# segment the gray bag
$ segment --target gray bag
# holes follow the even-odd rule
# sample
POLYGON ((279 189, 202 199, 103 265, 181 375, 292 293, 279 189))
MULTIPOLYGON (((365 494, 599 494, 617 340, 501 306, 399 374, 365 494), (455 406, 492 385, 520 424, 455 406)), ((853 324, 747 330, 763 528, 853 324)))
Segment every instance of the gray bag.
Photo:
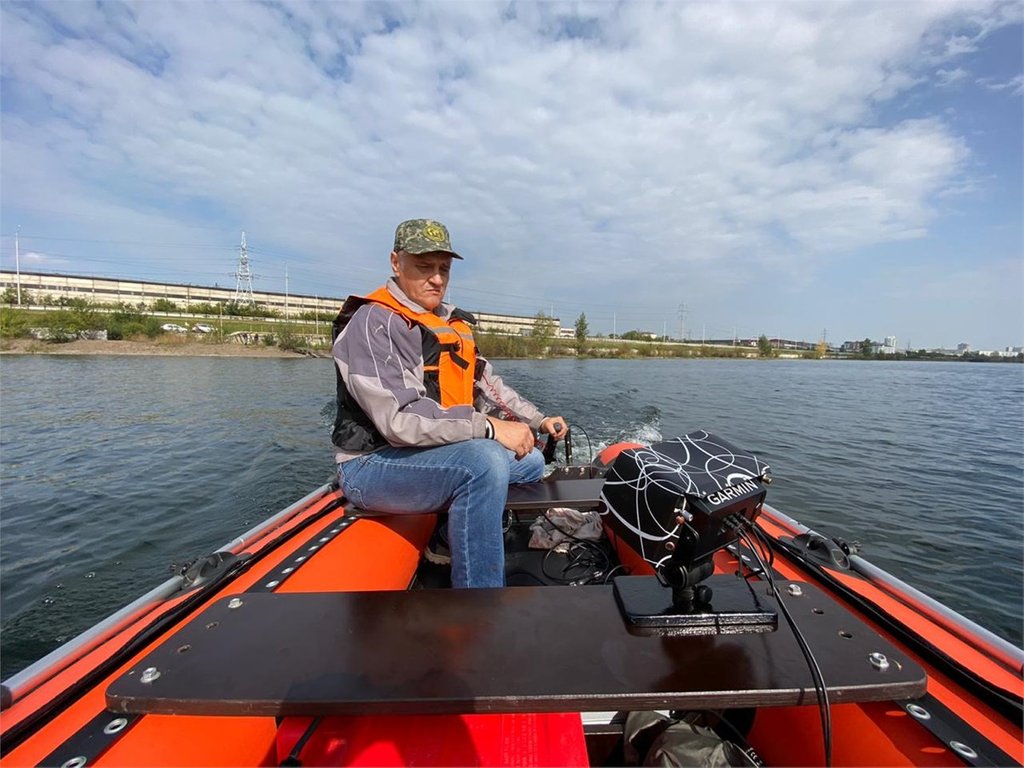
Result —
POLYGON ((736 766, 759 768, 762 764, 752 750, 746 751, 730 741, 724 739, 710 728, 671 718, 657 712, 630 712, 627 716, 624 733, 624 756, 626 765, 659 766, 667 768, 697 767, 704 768, 721 768, 736 766))

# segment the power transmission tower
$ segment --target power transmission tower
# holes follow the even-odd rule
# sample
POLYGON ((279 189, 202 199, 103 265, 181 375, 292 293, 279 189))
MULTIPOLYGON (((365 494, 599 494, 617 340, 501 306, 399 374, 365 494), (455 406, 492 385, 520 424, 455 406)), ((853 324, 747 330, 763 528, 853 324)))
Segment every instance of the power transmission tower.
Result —
POLYGON ((686 318, 688 311, 685 303, 680 303, 678 310, 678 315, 680 322, 680 341, 684 341, 685 337, 685 328, 686 318))
POLYGON ((247 250, 245 232, 242 230, 240 247, 239 264, 235 274, 236 280, 236 289, 233 301, 236 305, 243 304, 254 306, 255 302, 253 294, 252 277, 247 250))

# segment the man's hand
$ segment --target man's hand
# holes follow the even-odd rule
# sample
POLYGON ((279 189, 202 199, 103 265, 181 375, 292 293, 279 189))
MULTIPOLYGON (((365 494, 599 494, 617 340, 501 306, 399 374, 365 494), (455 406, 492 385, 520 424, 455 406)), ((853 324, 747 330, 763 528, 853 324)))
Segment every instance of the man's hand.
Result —
POLYGON ((533 449, 535 441, 533 432, 527 424, 520 422, 514 422, 488 417, 494 429, 494 439, 509 450, 514 452, 517 459, 522 459, 533 449))
POLYGON ((551 435, 557 440, 561 440, 565 435, 568 430, 564 418, 560 416, 552 416, 543 420, 539 426, 540 432, 551 435))

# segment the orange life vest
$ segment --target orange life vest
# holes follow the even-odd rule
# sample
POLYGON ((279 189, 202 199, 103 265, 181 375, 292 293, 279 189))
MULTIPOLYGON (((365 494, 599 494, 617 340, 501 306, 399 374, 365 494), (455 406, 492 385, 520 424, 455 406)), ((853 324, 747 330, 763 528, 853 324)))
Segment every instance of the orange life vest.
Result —
POLYGON ((446 408, 458 405, 473 405, 476 374, 477 350, 470 323, 475 322, 472 316, 456 308, 447 321, 432 312, 417 313, 403 304, 384 286, 369 294, 365 299, 384 306, 401 315, 411 326, 418 325, 423 335, 424 380, 429 394, 437 393, 441 406, 446 408))
MULTIPOLYGON (((375 303, 386 307, 400 316, 411 326, 421 328, 425 394, 445 408, 457 405, 472 405, 474 397, 474 384, 483 369, 483 360, 478 358, 475 341, 470 326, 476 320, 469 313, 455 309, 447 322, 431 312, 415 313, 393 297, 385 286, 367 296, 349 296, 333 324, 333 338, 337 338, 359 308, 368 303, 375 303)), ((336 367, 337 411, 332 436, 333 443, 344 450, 356 452, 371 451, 388 444, 369 416, 350 395, 340 373, 336 367)))

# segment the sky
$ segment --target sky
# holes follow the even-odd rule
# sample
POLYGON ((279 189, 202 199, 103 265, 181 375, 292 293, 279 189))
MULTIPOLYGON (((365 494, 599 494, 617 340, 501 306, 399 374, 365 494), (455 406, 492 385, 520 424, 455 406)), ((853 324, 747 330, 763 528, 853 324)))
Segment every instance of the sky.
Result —
POLYGON ((255 289, 338 297, 371 291, 385 280, 396 223, 427 216, 445 222, 464 261, 454 266, 448 298, 469 311, 555 314, 567 328, 584 312, 593 334, 642 330, 695 339, 769 336, 830 342, 896 336, 898 347, 998 349, 1024 344, 1024 234, 1022 230, 1023 4, 1019 2, 574 2, 295 3, 199 2, 5 2, 0 13, 0 269, 36 271, 234 287, 244 230, 255 289))

